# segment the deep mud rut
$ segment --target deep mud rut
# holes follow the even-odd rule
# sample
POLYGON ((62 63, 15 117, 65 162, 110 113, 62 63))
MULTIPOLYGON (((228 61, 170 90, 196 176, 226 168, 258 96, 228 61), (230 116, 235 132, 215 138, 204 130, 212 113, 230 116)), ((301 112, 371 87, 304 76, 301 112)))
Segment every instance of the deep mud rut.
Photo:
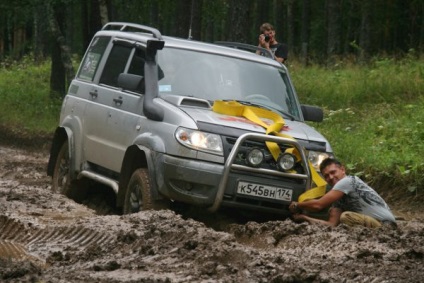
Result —
POLYGON ((245 222, 235 221, 231 214, 207 215, 203 220, 171 211, 151 211, 128 215, 119 215, 101 198, 101 189, 81 204, 67 197, 50 192, 50 179, 45 174, 48 157, 47 149, 37 150, 19 149, 8 146, 0 146, 0 282, 7 282, 424 282, 424 230, 423 211, 394 210, 400 217, 398 229, 394 230, 387 227, 374 230, 365 228, 341 226, 333 229, 303 224, 294 223, 290 220, 254 221, 245 222))

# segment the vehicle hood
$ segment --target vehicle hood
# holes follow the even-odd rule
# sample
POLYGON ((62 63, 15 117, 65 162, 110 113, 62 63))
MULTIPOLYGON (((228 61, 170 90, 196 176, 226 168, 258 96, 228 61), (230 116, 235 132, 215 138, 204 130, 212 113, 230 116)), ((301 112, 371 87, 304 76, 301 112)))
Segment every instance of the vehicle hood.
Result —
MULTIPOLYGON (((204 109, 185 107, 181 107, 196 123, 201 122, 224 126, 232 128, 235 128, 251 132, 265 133, 265 129, 261 126, 254 123, 243 117, 225 115, 213 112, 211 109, 204 109)), ((294 138, 308 141, 325 142, 327 146, 329 146, 327 140, 317 131, 312 127, 303 122, 297 121, 292 121, 289 119, 284 119, 285 124, 281 131, 282 134, 290 135, 294 138)), ((274 122, 270 120, 264 119, 262 120, 269 125, 270 125, 274 122)))

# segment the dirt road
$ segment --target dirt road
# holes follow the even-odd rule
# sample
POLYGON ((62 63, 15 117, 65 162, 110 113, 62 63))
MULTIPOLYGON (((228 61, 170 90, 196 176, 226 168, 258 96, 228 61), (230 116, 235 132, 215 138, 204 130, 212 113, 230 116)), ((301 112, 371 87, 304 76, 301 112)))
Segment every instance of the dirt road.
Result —
POLYGON ((397 230, 384 227, 376 230, 340 226, 334 229, 294 223, 290 220, 242 223, 232 221, 231 214, 208 215, 203 222, 182 215, 169 210, 145 212, 129 215, 119 215, 105 202, 101 201, 101 191, 95 192, 82 204, 50 191, 50 180, 45 174, 48 155, 47 150, 29 150, 0 146, 0 282, 7 282, 424 282, 424 224, 422 211, 394 211, 402 217, 397 230))

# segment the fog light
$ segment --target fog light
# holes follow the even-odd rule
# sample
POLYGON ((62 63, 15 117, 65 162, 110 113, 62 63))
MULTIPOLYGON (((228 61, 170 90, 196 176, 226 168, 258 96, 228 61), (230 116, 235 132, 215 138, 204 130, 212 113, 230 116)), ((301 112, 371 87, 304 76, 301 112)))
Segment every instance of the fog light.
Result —
POLYGON ((278 167, 282 170, 287 171, 292 170, 296 163, 296 158, 293 154, 287 153, 283 153, 285 154, 280 155, 277 161, 278 167))
POLYGON ((264 159, 264 154, 260 149, 254 148, 247 153, 246 161, 249 166, 255 167, 259 167, 263 161, 264 159))

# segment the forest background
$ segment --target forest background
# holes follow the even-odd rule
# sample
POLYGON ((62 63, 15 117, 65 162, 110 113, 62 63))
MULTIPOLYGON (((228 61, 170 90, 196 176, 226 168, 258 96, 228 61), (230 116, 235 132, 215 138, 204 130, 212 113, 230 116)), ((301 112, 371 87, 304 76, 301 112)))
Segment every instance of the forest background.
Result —
POLYGON ((82 56, 94 33, 109 21, 128 21, 156 27, 163 34, 209 42, 220 41, 234 41, 253 44, 257 44, 260 25, 264 22, 271 22, 275 27, 278 41, 287 43, 290 49, 290 57, 299 58, 306 64, 310 61, 330 63, 341 57, 345 58, 349 56, 365 62, 376 55, 401 56, 412 51, 420 53, 424 45, 424 2, 420 0, 237 0, 44 0, 0 0, 0 60, 11 58, 19 60, 24 55, 32 54, 37 61, 52 58, 51 89, 63 96, 69 81, 73 78, 74 72, 71 62, 72 55, 82 56))
POLYGON ((424 1, 419 0, 167 0, 0 0, 0 98, 0 125, 13 125, 15 129, 51 133, 57 124, 61 101, 89 42, 96 31, 109 21, 126 21, 156 27, 162 34, 209 42, 222 41, 234 41, 257 45, 260 24, 270 21, 275 27, 278 41, 289 45, 289 59, 286 63, 302 103, 318 105, 325 109, 325 122, 314 126, 328 138, 337 156, 347 164, 349 170, 362 177, 378 188, 388 187, 393 191, 400 190, 414 197, 423 198, 424 174, 424 125, 424 98, 424 1))

